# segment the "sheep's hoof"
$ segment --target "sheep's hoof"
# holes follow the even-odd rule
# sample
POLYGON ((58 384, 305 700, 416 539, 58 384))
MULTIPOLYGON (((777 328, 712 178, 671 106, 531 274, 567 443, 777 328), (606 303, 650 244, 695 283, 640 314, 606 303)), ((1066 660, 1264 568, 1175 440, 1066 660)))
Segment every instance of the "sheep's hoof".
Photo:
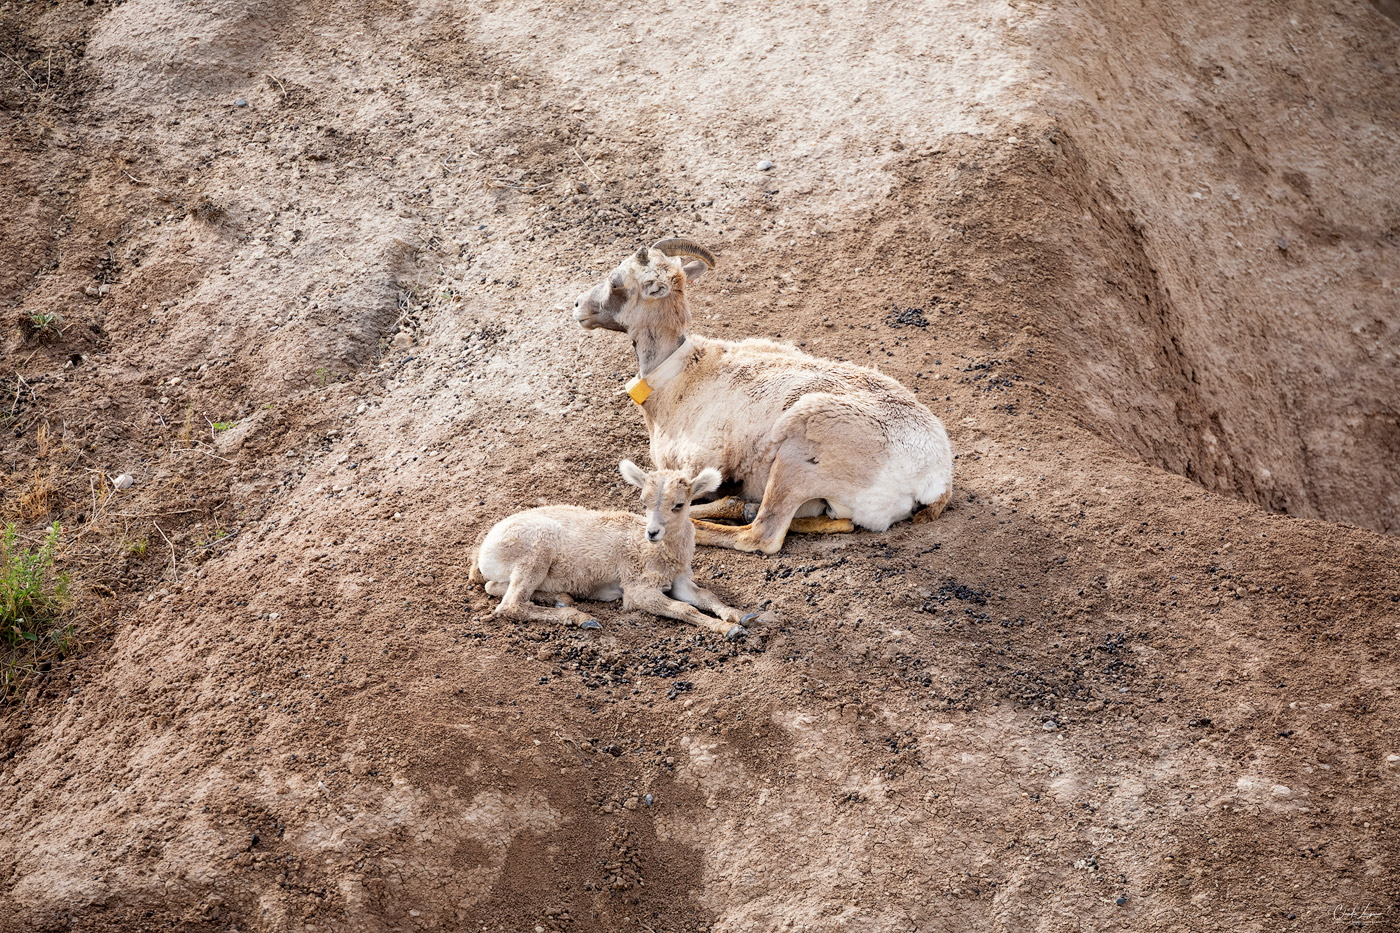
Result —
POLYGON ((752 620, 758 617, 759 613, 757 612, 751 612, 742 616, 739 623, 740 625, 744 625, 748 623, 752 620))
POLYGON ((601 624, 596 620, 591 618, 584 621, 580 624, 580 628, 586 630, 597 630, 601 629, 601 624))
POLYGON ((747 635, 747 629, 741 625, 735 624, 726 633, 724 638, 728 641, 737 641, 747 635))

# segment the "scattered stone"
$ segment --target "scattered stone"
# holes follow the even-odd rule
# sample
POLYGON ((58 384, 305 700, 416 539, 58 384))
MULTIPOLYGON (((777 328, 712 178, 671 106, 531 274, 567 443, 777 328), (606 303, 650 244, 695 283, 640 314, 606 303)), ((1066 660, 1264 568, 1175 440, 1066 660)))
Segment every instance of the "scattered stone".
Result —
POLYGON ((401 330, 391 341, 391 346, 395 349, 406 349, 412 346, 413 342, 412 334, 401 330))
POLYGON ((124 490, 134 485, 134 479, 130 474, 124 473, 116 477, 113 481, 114 488, 118 490, 124 490))
POLYGON ((760 171, 769 171, 774 168, 774 164, 770 161, 764 160, 758 163, 757 168, 760 171))
POLYGON ((1051 732, 1056 731, 1059 727, 1058 723, 1055 720, 1051 719, 1044 722, 1042 728, 1044 731, 1051 732))
POLYGON ((1116 900, 1116 905, 1121 907, 1126 905, 1127 901, 1127 896, 1119 896, 1116 900))
POLYGON ((1291 795, 1291 789, 1284 785, 1278 784, 1280 785, 1274 785, 1271 789, 1272 795, 1280 797, 1287 797, 1291 795))
POLYGON ((246 99, 241 97, 235 100, 235 106, 241 108, 245 107, 249 104, 246 99))
POLYGON ((643 801, 644 805, 649 807, 654 804, 654 796, 649 793, 643 796, 643 801))

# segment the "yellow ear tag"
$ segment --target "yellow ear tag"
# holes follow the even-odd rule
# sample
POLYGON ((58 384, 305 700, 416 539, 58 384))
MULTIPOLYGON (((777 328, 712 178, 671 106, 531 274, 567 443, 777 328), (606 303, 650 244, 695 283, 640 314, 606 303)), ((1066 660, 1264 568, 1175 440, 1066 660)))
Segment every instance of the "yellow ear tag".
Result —
POLYGON ((652 392, 652 388, 641 376, 637 376, 628 382, 626 386, 627 393, 636 404, 641 405, 645 402, 652 392))

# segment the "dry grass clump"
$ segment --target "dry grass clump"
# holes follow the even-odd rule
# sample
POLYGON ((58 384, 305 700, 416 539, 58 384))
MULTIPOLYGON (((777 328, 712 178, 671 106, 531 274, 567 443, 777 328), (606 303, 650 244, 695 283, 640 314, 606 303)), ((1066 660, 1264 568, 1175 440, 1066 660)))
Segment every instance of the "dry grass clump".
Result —
POLYGON ((51 515, 56 505, 58 491, 51 475, 46 475, 43 471, 36 469, 26 490, 21 494, 16 508, 19 518, 26 523, 36 521, 51 515))

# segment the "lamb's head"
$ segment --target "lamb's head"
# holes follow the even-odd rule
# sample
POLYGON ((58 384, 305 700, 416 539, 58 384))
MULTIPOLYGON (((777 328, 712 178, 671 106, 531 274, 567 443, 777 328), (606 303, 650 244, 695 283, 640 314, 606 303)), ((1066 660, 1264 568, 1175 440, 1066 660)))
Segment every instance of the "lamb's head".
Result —
POLYGON ((705 468, 692 479, 681 471, 669 470, 644 471, 631 461, 623 459, 618 467, 627 483, 639 488, 647 520, 646 533, 648 541, 658 542, 691 528, 689 515, 691 500, 715 491, 721 483, 721 474, 714 468, 705 468))
POLYGON ((689 310, 685 297, 685 285, 714 266, 714 256, 706 249, 691 241, 682 239, 662 239, 649 248, 642 247, 622 261, 607 277, 574 301, 574 317, 585 329, 599 328, 634 333, 643 328, 655 328, 680 333, 689 322, 689 310))

